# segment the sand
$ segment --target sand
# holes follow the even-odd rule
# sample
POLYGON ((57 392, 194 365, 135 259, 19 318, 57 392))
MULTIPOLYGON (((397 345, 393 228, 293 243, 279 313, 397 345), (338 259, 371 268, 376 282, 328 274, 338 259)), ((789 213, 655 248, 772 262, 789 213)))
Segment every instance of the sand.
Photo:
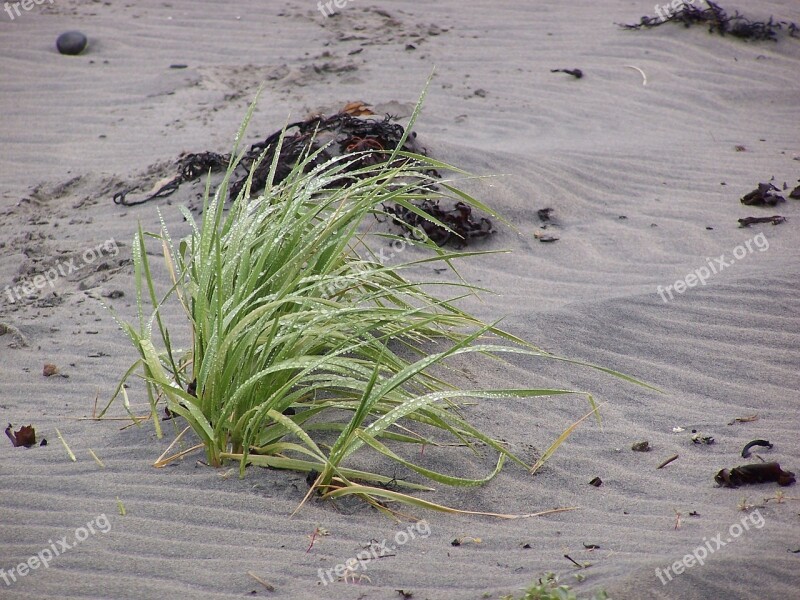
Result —
MULTIPOLYGON (((762 181, 794 187, 800 174, 800 40, 748 43, 675 26, 631 33, 614 26, 653 13, 652 3, 607 2, 347 2, 338 17, 324 18, 311 0, 282 3, 234 2, 105 3, 58 0, 33 6, 12 21, 1 12, 3 150, 0 165, 0 405, 4 423, 32 424, 49 445, 25 449, 0 441, 0 578, 14 568, 17 580, 0 581, 1 598, 399 598, 401 589, 420 599, 499 598, 552 571, 585 599, 602 588, 614 599, 793 598, 800 588, 800 493, 771 483, 732 490, 715 486, 714 473, 749 461, 738 456, 746 442, 763 437, 775 445, 757 453, 796 473, 800 467, 798 392, 800 386, 799 201, 791 200, 774 208, 744 207, 738 199, 762 181), (364 507, 310 503, 289 519, 307 489, 302 475, 250 468, 245 479, 198 464, 199 453, 161 470, 150 466, 172 439, 121 421, 90 421, 96 395, 103 406, 135 354, 101 302, 129 320, 136 315, 129 245, 138 222, 155 230, 158 203, 171 227, 182 228, 176 205, 196 203, 203 183, 186 184, 170 199, 126 209, 111 203, 113 192, 137 183, 147 186, 169 173, 181 151, 226 151, 259 84, 266 85, 247 139, 254 142, 292 118, 362 99, 395 114, 409 114, 434 64, 437 70, 416 131, 431 154, 482 175, 504 174, 469 188, 511 220, 480 248, 512 250, 511 254, 483 256, 461 266, 465 277, 498 293, 463 306, 552 352, 623 371, 662 389, 660 394, 586 368, 541 361, 461 364, 479 385, 550 385, 591 391, 602 407, 602 427, 587 419, 536 476, 511 465, 488 486, 469 491, 440 489, 423 497, 471 510, 523 513, 576 506, 574 511, 515 521, 420 512, 429 528, 415 533, 364 507), (396 545, 391 555, 366 563, 360 582, 322 584, 317 569, 334 569, 373 541, 396 545), (59 264, 65 273, 27 299, 11 302, 7 290, 59 264), (90 37, 90 49, 79 57, 58 56, 53 45, 58 33, 77 28, 90 37), (682 292, 658 293, 718 258, 729 266, 682 292), (553 207, 555 244, 538 242, 539 208, 553 207), (739 229, 737 218, 781 214, 787 223, 739 229), (21 577, 17 565, 46 550, 60 554, 21 577), (692 429, 715 438, 713 446, 691 443, 692 429), (43 377, 43 364, 53 362, 64 376, 43 377), (54 429, 58 428, 78 460, 71 462, 54 429), (652 452, 632 452, 631 444, 648 439, 652 452), (581 80, 551 69, 582 68, 581 80), (685 570, 674 564, 691 553, 696 561, 685 570), (655 466, 676 453, 680 458, 659 471, 655 466)), ((531 459, 588 408, 583 397, 497 402, 469 408, 473 421, 531 459)), ((725 3, 753 17, 800 21, 797 2, 725 3)), ((454 472, 481 472, 487 462, 446 453, 431 461, 454 472)), ((147 412, 141 382, 128 390, 135 413, 147 412)))

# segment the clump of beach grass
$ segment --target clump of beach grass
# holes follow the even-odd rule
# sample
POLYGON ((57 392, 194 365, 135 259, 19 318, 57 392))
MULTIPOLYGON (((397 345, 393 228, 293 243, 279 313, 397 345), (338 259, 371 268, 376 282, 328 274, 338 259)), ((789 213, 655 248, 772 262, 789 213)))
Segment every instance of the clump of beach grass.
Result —
MULTIPOLYGON (((512 594, 501 596, 499 600, 578 600, 576 595, 569 585, 561 584, 558 577, 555 573, 549 572, 539 578, 537 582, 533 583, 522 591, 523 595, 518 597, 512 594)), ((592 600, 611 600, 605 591, 601 590, 591 596, 592 600)))
MULTIPOLYGON (((139 373, 146 384, 153 424, 161 438, 158 407, 162 401, 170 413, 182 417, 199 439, 210 466, 236 460, 243 476, 247 464, 309 473, 310 489, 330 499, 355 494, 384 511, 394 501, 442 511, 445 507, 396 490, 389 482, 413 491, 430 487, 348 467, 348 459, 358 451, 372 450, 432 482, 467 487, 491 481, 507 460, 530 467, 502 443, 470 424, 457 409, 459 401, 493 401, 579 393, 568 389, 459 389, 447 382, 445 365, 448 358, 473 353, 554 359, 558 358, 456 307, 460 297, 480 291, 467 283, 412 282, 402 272, 423 263, 438 263, 455 270, 454 261, 473 257, 483 252, 447 251, 420 235, 414 245, 429 251, 424 258, 384 266, 371 251, 366 237, 378 235, 389 240, 404 238, 387 233, 365 233, 363 224, 369 216, 386 216, 383 206, 392 203, 431 220, 414 202, 424 198, 457 200, 496 217, 492 210, 448 181, 432 178, 431 171, 464 172, 428 157, 398 150, 354 169, 356 157, 346 154, 314 167, 317 152, 307 154, 278 185, 270 175, 264 192, 251 198, 249 182, 224 210, 231 177, 243 153, 236 147, 225 177, 214 191, 207 185, 200 224, 186 208, 180 208, 191 229, 187 238, 174 242, 161 215, 161 231, 146 234, 140 226, 132 245, 139 322, 118 321, 140 356, 123 376, 113 397, 123 394, 127 409, 126 379, 139 373), (402 458, 393 448, 403 444, 430 446, 448 442, 472 449, 477 442, 497 452, 496 467, 485 478, 473 479, 429 470, 421 461, 402 458), (176 349, 162 313, 167 302, 180 302, 192 337, 191 349, 176 349), (172 281, 167 291, 157 291, 147 252, 148 241, 160 244, 172 281)), ((253 110, 252 106, 236 138, 241 141, 253 110)), ((405 135, 409 132, 419 110, 418 104, 405 135)), ((549 453, 567 436, 557 439, 549 453)), ((271 166, 274 176, 278 153, 271 166)))

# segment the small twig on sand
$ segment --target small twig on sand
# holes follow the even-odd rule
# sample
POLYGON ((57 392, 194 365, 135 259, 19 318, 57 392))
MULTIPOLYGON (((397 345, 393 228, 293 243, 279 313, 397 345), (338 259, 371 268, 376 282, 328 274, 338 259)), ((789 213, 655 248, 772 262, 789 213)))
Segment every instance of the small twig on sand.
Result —
POLYGON ((647 77, 645 73, 641 68, 631 65, 625 65, 625 67, 630 68, 636 70, 642 75, 643 79, 643 86, 646 86, 647 82, 647 77))
POLYGON ((329 532, 325 529, 317 526, 310 536, 311 540, 310 544, 306 551, 307 554, 313 547, 317 538, 316 537, 329 535, 329 532))
POLYGON ((667 459, 657 466, 657 469, 660 469, 666 466, 680 457, 676 454, 667 459))
POLYGON ((101 468, 105 468, 105 464, 102 461, 90 447, 88 451, 93 458, 101 468))
POLYGON ((273 592, 275 591, 275 587, 268 582, 251 571, 248 571, 247 574, 249 576, 259 583, 265 587, 268 591, 273 592))
POLYGON ((73 462, 77 461, 76 457, 66 442, 59 430, 55 428, 56 433, 62 444, 66 450, 70 458, 73 462))

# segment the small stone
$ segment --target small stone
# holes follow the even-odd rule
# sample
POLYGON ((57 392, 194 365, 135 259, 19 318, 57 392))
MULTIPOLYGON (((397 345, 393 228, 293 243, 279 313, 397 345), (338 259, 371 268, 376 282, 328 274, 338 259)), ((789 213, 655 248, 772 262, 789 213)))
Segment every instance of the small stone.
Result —
POLYGON ((84 51, 88 43, 87 37, 79 31, 68 31, 58 36, 56 43, 56 47, 61 54, 68 55, 77 55, 84 51))
POLYGON ((58 374, 58 368, 53 364, 46 363, 43 367, 43 376, 48 377, 58 374))
POLYGON ((640 452, 648 452, 652 450, 647 440, 634 443, 631 448, 633 451, 640 452))

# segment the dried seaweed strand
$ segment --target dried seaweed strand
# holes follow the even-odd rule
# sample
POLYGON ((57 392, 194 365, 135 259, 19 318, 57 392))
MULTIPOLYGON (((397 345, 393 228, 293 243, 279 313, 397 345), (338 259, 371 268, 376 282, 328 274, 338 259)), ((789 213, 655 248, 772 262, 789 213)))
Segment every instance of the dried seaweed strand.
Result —
POLYGON ((666 8, 670 14, 651 17, 643 16, 638 24, 620 24, 624 29, 637 30, 644 28, 652 28, 671 22, 683 24, 687 28, 693 25, 707 25, 709 33, 717 33, 723 36, 727 34, 743 39, 750 39, 760 41, 777 41, 777 35, 785 26, 790 37, 796 37, 800 29, 794 22, 784 21, 775 21, 772 16, 766 21, 752 21, 736 11, 730 17, 723 8, 710 0, 706 0, 708 7, 702 9, 684 1, 677 9, 666 8))

